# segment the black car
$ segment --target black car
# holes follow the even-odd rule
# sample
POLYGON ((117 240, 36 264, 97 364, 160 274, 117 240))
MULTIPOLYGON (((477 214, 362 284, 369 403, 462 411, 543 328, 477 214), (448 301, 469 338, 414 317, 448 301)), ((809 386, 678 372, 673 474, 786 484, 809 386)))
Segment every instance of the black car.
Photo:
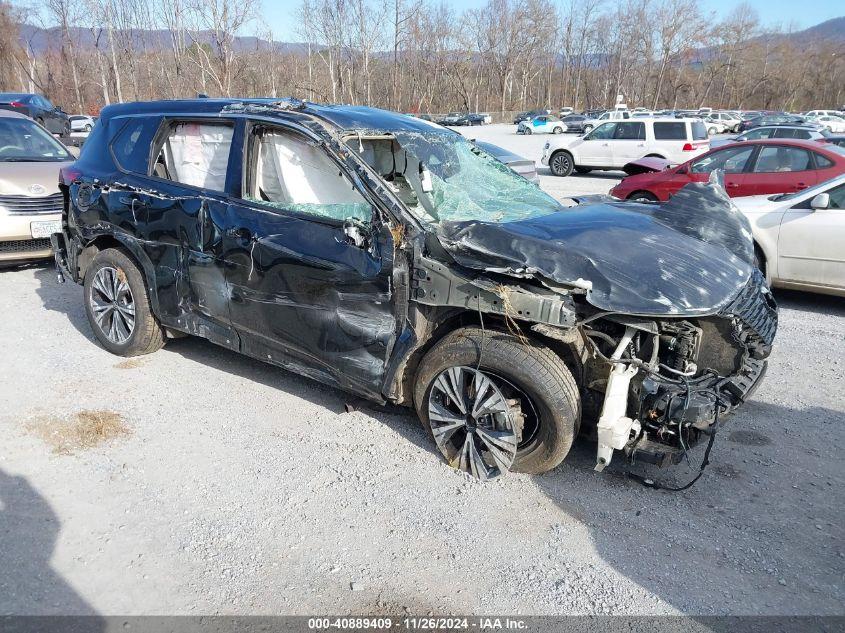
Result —
POLYGON ((70 132, 70 124, 68 115, 59 108, 55 106, 45 97, 39 94, 19 93, 0 93, 0 109, 4 109, 18 112, 28 116, 40 124, 53 134, 67 136, 70 132))
POLYGON ((514 119, 512 124, 517 125, 521 122, 526 121, 532 119, 537 116, 547 115, 549 111, 545 109, 535 109, 533 110, 527 111, 519 113, 514 119))
POLYGON ((295 100, 202 99, 114 105, 104 109, 77 162, 62 170, 59 183, 64 194, 63 231, 51 236, 59 268, 79 284, 90 326, 101 345, 114 354, 130 356, 155 352, 171 337, 186 333, 370 399, 413 407, 450 465, 482 480, 512 470, 537 474, 553 468, 565 458, 580 428, 592 427, 598 436, 597 469, 604 469, 617 449, 629 458, 663 464, 680 462, 690 446, 718 431, 723 416, 744 401, 762 378, 777 326, 777 310, 755 261, 749 225, 717 184, 689 184, 667 203, 650 205, 602 200, 566 207, 455 132, 407 116, 365 107, 316 105, 295 100))
POLYGON ((485 115, 480 114, 476 113, 469 113, 458 119, 458 121, 453 125, 464 126, 477 126, 486 124, 486 119, 485 115))
POLYGON ((775 115, 762 115, 741 121, 737 129, 740 134, 757 127, 781 124, 803 124, 807 121, 802 117, 798 116, 777 114, 775 115))

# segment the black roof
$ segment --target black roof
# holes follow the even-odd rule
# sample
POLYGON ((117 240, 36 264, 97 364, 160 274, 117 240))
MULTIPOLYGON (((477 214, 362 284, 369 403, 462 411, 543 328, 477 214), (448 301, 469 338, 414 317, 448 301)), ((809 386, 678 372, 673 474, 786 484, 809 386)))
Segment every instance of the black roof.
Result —
POLYGON ((257 98, 244 99, 225 98, 199 98, 180 100, 166 100, 117 104, 108 106, 101 111, 101 118, 107 119, 113 117, 140 114, 199 114, 234 113, 248 111, 265 116, 276 116, 293 120, 301 119, 303 114, 317 117, 330 123, 339 130, 372 130, 426 132, 446 129, 418 118, 386 110, 362 106, 340 105, 325 105, 291 99, 257 98))

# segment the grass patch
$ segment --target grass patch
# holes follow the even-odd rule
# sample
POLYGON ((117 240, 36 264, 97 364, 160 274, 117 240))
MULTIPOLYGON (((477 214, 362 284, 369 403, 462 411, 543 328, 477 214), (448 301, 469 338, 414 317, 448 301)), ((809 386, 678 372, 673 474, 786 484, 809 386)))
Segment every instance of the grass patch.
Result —
POLYGON ((67 455, 71 455, 81 450, 91 449, 115 439, 131 435, 131 429, 120 414, 110 410, 81 410, 69 418, 46 416, 35 419, 30 425, 30 430, 51 447, 53 453, 67 455))

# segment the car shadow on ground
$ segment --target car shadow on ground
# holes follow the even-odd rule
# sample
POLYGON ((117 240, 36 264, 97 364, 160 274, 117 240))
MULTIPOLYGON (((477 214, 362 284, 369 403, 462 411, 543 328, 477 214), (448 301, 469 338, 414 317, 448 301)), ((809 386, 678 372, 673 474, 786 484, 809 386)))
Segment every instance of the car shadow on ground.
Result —
MULTIPOLYGON (((48 502, 25 478, 11 475, 0 468, 0 615, 96 615, 96 611, 53 569, 50 562, 61 528, 58 518, 48 502), (37 612, 33 613, 33 605, 38 605, 37 612)), ((93 632, 106 630, 102 618, 85 618, 85 630, 93 632)), ((6 622, 11 624, 11 630, 17 630, 13 617, 6 622)), ((26 625, 21 630, 30 630, 26 625)))
MULTIPOLYGON (((600 474, 593 471, 596 459, 594 441, 577 441, 564 463, 554 471, 533 477, 538 488, 566 514, 588 527, 596 552, 611 568, 682 613, 706 615, 743 614, 834 614, 841 601, 841 568, 838 509, 845 503, 841 472, 822 447, 802 445, 801 424, 823 424, 831 428, 831 451, 840 446, 845 420, 843 412, 819 407, 800 410, 752 400, 723 422, 703 476, 689 489, 680 493, 649 488, 627 475, 630 471, 675 488, 687 483, 698 473, 705 449, 702 442, 691 451, 689 463, 662 470, 648 465, 629 465, 617 453, 610 467, 600 474), (785 516, 804 517, 806 524, 778 519, 785 516)), ((701 623, 713 631, 734 631, 739 622, 701 619, 701 623)), ((646 614, 651 604, 640 605, 646 614)))
MULTIPOLYGON (((618 181, 625 176, 624 172, 618 171, 610 171, 594 170, 584 174, 581 174, 573 171, 567 178, 580 179, 603 179, 607 180, 618 181)), ((538 174, 548 176, 554 176, 549 167, 537 165, 536 170, 538 174)))
POLYGON ((845 316, 845 298, 829 295, 825 295, 777 288, 772 291, 780 308, 833 316, 845 316))
POLYGON ((35 277, 39 284, 36 291, 46 310, 60 313, 65 315, 72 326, 89 341, 96 342, 96 338, 88 322, 84 307, 82 286, 78 285, 67 277, 64 284, 58 282, 56 270, 52 263, 43 263, 36 266, 31 266, 35 277))

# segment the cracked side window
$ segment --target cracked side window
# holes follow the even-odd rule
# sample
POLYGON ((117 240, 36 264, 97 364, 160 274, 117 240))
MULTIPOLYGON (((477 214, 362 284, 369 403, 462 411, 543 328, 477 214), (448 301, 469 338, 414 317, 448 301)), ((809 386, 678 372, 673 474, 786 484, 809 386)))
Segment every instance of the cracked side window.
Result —
POLYGON ((281 210, 341 221, 355 219, 365 222, 371 221, 372 209, 369 203, 343 174, 337 165, 322 148, 304 138, 290 133, 269 129, 257 129, 250 141, 249 170, 246 177, 245 198, 281 210))

